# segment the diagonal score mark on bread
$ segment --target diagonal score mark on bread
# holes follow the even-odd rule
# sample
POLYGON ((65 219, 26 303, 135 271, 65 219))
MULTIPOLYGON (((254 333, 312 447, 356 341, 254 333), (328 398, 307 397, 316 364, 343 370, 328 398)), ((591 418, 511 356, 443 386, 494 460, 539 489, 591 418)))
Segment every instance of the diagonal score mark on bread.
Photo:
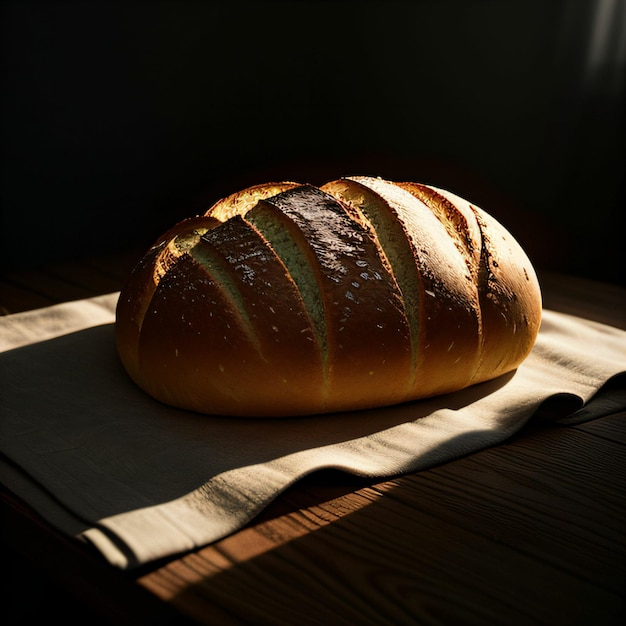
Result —
POLYGON ((241 286, 246 284, 240 277, 238 270, 243 267, 243 263, 237 263, 238 258, 246 255, 239 248, 254 245, 249 243, 249 234, 244 232, 242 236, 236 238, 232 236, 233 227, 239 226, 240 232, 245 226, 240 218, 235 217, 217 227, 202 234, 194 244, 188 248, 187 253, 207 275, 210 280, 222 291, 224 296, 231 304, 231 308, 241 329, 247 336, 250 342, 256 349, 262 360, 266 361, 261 344, 245 305, 245 299, 241 286), (224 244, 228 247, 225 251, 224 244))
POLYGON ((411 349, 411 375, 408 386, 413 387, 419 348, 419 333, 420 325, 419 318, 420 278, 414 259, 414 253, 402 223, 395 208, 382 197, 356 177, 337 180, 326 184, 321 188, 345 203, 372 229, 379 241, 384 255, 396 280, 404 301, 410 331, 411 349))
POLYGON ((481 233, 481 251, 478 284, 484 327, 481 361, 473 380, 484 380, 490 377, 492 372, 506 366, 510 362, 522 362, 528 350, 525 338, 536 337, 541 319, 541 295, 534 270, 523 249, 507 229, 484 210, 445 190, 437 189, 438 193, 451 201, 465 212, 473 212, 481 233), (516 342, 510 339, 516 336, 520 337, 516 342))
POLYGON ((151 247, 134 268, 128 282, 137 287, 130 293, 128 289, 123 291, 117 305, 117 318, 126 320, 124 324, 116 324, 118 351, 133 380, 140 376, 138 359, 139 351, 139 340, 145 316, 160 281, 175 265, 184 252, 205 232, 221 222, 213 218, 204 216, 185 219, 164 233, 151 247))
POLYGON ((461 266, 457 266, 457 273, 466 279, 465 289, 471 291, 471 296, 468 311, 475 315, 477 326, 475 336, 478 340, 474 347, 475 359, 473 366, 473 372, 469 380, 474 380, 480 367, 484 351, 484 334, 482 309, 481 264, 483 244, 482 232, 474 214, 468 206, 459 206, 443 195, 437 189, 423 184, 408 182, 402 182, 395 185, 407 192, 429 209, 433 216, 439 221, 449 238, 449 242, 455 246, 458 252, 458 257, 465 265, 465 272, 461 266))
POLYGON ((246 223, 257 231, 265 244, 273 250, 278 260, 284 264, 300 293, 304 306, 310 317, 321 350, 324 370, 324 378, 327 379, 327 341, 323 305, 320 292, 304 249, 298 244, 298 240, 292 236, 294 229, 290 221, 285 219, 284 215, 269 202, 264 201, 302 185, 286 181, 285 183, 270 183, 257 185, 231 195, 215 203, 205 214, 225 222, 237 216, 244 218, 246 223))
POLYGON ((352 398, 350 406, 361 404, 364 387, 382 379, 384 383, 378 391, 378 398, 407 396, 406 381, 410 368, 407 325, 404 305, 393 276, 380 252, 377 241, 366 227, 353 219, 340 201, 316 187, 304 185, 262 202, 246 216, 258 224, 257 211, 273 217, 278 223, 274 233, 288 233, 291 243, 287 245, 281 236, 276 251, 290 269, 322 337, 328 381, 328 394, 336 407, 345 393, 352 398), (370 340, 379 346, 376 352, 371 351, 370 340))
POLYGON ((256 228, 286 268, 298 289, 304 307, 308 313, 314 328, 316 338, 321 350, 324 367, 324 376, 326 381, 328 367, 327 350, 328 340, 322 295, 313 268, 313 255, 301 236, 296 224, 270 200, 261 200, 256 206, 245 215, 246 221, 256 228))
POLYGON ((212 208, 209 215, 230 218, 237 212, 260 233, 285 265, 299 290, 302 301, 313 323, 322 354, 324 377, 323 398, 330 397, 335 407, 341 394, 350 388, 358 398, 359 388, 385 367, 401 368, 400 376, 380 388, 379 396, 387 398, 409 395, 409 388, 404 381, 411 370, 407 340, 409 333, 405 319, 406 311, 391 272, 375 238, 365 225, 355 222, 355 215, 335 197, 309 185, 299 185, 273 196, 266 194, 267 189, 261 186, 254 188, 258 194, 255 199, 250 193, 235 206, 227 201, 219 202, 219 212, 212 208), (377 283, 375 288, 367 285, 365 300, 377 300, 367 305, 374 314, 369 315, 370 333, 391 333, 382 349, 373 356, 366 350, 367 359, 362 356, 364 345, 362 319, 355 328, 353 309, 363 305, 359 288, 366 281, 377 283), (354 371, 363 371, 361 379, 354 371))
POLYGON ((410 393, 412 397, 420 389, 429 388, 434 393, 442 393, 468 384, 479 355, 477 347, 481 333, 480 312, 475 284, 468 273, 465 256, 460 252, 444 226, 427 205, 399 185, 371 177, 350 177, 349 181, 357 182, 369 190, 367 201, 362 206, 378 235, 402 288, 412 329, 414 361, 410 393))
POLYGON ((202 236, 200 245, 191 251, 216 283, 224 287, 240 318, 245 331, 256 348, 266 367, 272 370, 279 385, 298 389, 298 393, 310 392, 309 387, 319 388, 325 378, 324 374, 320 375, 322 352, 311 317, 288 268, 276 253, 275 249, 259 230, 240 216, 235 215, 218 227, 202 236), (302 366, 296 372, 289 364, 291 358, 302 366), (276 292, 282 295, 276 299, 276 292))
POLYGON ((427 185, 409 182, 394 183, 405 189, 425 203, 446 228, 451 238, 465 257, 470 276, 477 289, 481 321, 480 333, 479 358, 471 379, 472 383, 483 381, 493 377, 493 372, 505 369, 507 363, 520 362, 524 359, 528 349, 528 341, 522 338, 536 337, 540 323, 541 297, 534 270, 522 248, 509 232, 488 213, 464 199, 446 190, 427 185), (511 341, 510 337, 519 332, 521 341, 511 341))

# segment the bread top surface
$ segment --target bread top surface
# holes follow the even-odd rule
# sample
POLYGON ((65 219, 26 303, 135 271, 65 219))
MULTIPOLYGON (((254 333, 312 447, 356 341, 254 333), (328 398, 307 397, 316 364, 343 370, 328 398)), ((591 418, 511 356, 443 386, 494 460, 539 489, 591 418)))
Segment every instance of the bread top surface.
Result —
POLYGON ((254 186, 216 202, 204 215, 178 223, 160 238, 137 265, 119 299, 116 324, 117 344, 121 360, 132 379, 149 394, 167 404, 208 414, 272 417, 346 411, 383 406, 449 392, 510 372, 528 355, 537 335, 541 312, 540 289, 531 263, 513 237, 486 212, 449 192, 418 183, 397 183, 369 177, 349 177, 318 187, 290 182, 254 186))

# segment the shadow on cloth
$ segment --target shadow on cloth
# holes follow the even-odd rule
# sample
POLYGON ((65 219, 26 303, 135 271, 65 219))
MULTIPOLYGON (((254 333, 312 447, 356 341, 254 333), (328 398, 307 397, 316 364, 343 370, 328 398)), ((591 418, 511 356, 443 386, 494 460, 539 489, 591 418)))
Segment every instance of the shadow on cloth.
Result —
MULTIPOLYGON (((213 477, 246 466, 253 466, 299 453, 358 440, 422 418, 440 410, 457 411, 493 393, 512 379, 513 373, 446 396, 381 409, 288 419, 256 419, 204 416, 164 406, 143 393, 129 379, 120 364, 114 347, 112 323, 91 328, 0 354, 0 366, 4 369, 5 453, 12 462, 30 474, 31 479, 45 485, 64 484, 67 468, 73 468, 75 483, 89 482, 118 492, 123 484, 125 498, 94 504, 97 517, 115 515, 135 506, 139 508, 175 499, 200 487, 213 477)), ((486 440, 483 430, 470 430, 449 435, 457 440, 452 447, 461 454, 486 440)), ((550 404, 552 414, 565 415, 580 407, 582 401, 569 393, 550 404)), ((428 453, 435 464, 439 454, 433 450, 428 453)), ((517 431, 519 426, 514 424, 506 427, 517 431)))

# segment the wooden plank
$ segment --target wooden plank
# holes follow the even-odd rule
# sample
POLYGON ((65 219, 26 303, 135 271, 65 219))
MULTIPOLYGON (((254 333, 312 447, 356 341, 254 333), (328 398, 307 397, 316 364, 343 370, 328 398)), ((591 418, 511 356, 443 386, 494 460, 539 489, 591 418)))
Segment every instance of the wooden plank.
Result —
POLYGON ((620 592, 626 579, 625 563, 614 557, 626 554, 626 537, 624 531, 626 481, 624 475, 626 449, 621 445, 573 430, 560 431, 535 439, 520 439, 513 445, 505 445, 429 473, 426 478, 417 475, 403 480, 403 489, 393 493, 410 501, 420 500, 428 506, 429 511, 510 547, 531 557, 615 593, 620 592), (607 482, 607 475, 614 477, 607 482))
POLYGON ((30 287, 17 285, 9 282, 5 279, 0 278, 0 315, 7 315, 23 311, 41 308, 55 303, 52 299, 42 294, 34 292, 30 287))
POLYGON ((89 263, 85 262, 81 263, 63 263, 52 266, 45 271, 46 274, 60 279, 67 283, 83 288, 85 292, 96 295, 100 295, 117 291, 123 286, 123 280, 103 271, 89 263))
MULTIPOLYGON (((256 623, 401 623, 614 624, 623 606, 625 540, 621 527, 624 511, 624 447, 573 429, 552 428, 523 435, 512 442, 431 470, 366 487, 323 502, 265 518, 229 538, 166 565, 142 577, 139 583, 203 624, 207 615, 227 624, 249 621, 256 623)), ((298 503, 300 491, 296 486, 280 499, 298 503)))
MULTIPOLYGON (((174 562, 141 583, 158 595, 165 595, 180 611, 202 623, 210 623, 215 614, 231 616, 233 623, 277 624, 354 623, 455 623, 560 624, 611 623, 620 609, 619 596, 503 545, 392 498, 385 497, 335 521, 279 545, 244 562, 234 562, 220 544, 174 562)), ((260 543, 274 532, 265 528, 257 528, 258 538, 248 536, 250 543, 260 543)), ((310 525, 312 516, 310 511, 302 525, 310 525)), ((323 506, 326 513, 334 508, 333 502, 323 506)), ((296 527, 295 513, 287 520, 296 527)))
POLYGON ((607 418, 602 418, 574 426, 575 429, 592 434, 605 439, 626 445, 626 411, 620 411, 607 418))
POLYGON ((38 308, 65 301, 81 299, 118 291, 124 286, 132 269, 143 253, 143 249, 132 249, 114 254, 76 261, 61 262, 46 267, 7 271, 0 278, 0 312, 4 315, 38 308))
POLYGON ((8 282, 18 287, 26 289, 55 303, 85 298, 95 295, 95 292, 88 288, 69 282, 62 277, 56 276, 43 269, 30 269, 10 272, 4 275, 4 279, 8 282))

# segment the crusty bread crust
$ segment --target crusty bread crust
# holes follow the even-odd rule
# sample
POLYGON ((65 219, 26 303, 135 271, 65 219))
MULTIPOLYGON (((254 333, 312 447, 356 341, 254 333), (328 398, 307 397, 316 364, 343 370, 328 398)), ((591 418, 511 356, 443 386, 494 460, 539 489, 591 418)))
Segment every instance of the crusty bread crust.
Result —
POLYGON ((375 408, 453 391, 511 372, 526 358, 535 341, 542 313, 539 283, 528 257, 507 230, 483 210, 446 191, 418 183, 397 183, 369 177, 349 177, 318 187, 290 182, 254 186, 216 202, 204 215, 178 223, 160 238, 135 268, 120 296, 117 309, 116 340, 121 361, 135 383, 154 398, 170 405, 207 414, 256 417, 282 417, 375 408))

